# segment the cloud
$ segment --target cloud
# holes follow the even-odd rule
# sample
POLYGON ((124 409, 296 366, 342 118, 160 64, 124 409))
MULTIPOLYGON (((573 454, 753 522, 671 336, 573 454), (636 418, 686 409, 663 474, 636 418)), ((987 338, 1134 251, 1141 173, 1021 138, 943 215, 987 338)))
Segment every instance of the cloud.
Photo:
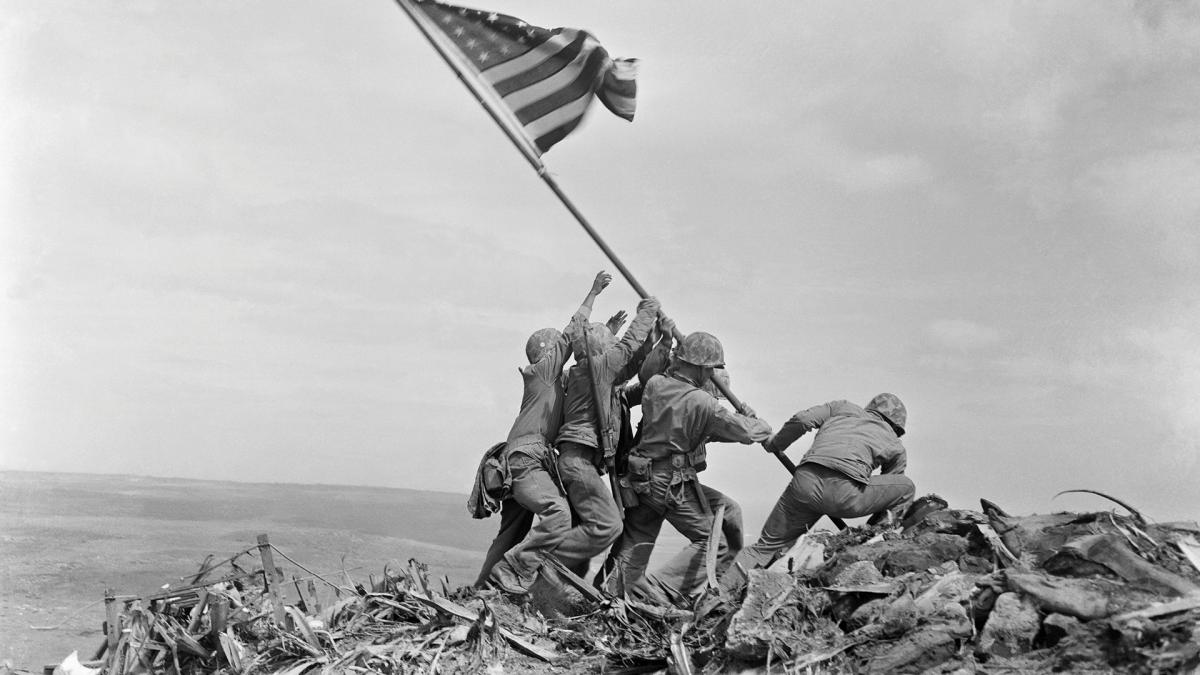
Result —
POLYGON ((1113 227, 1141 234, 1162 258, 1183 267, 1190 267, 1200 261, 1200 194, 1195 188, 1200 183, 1200 151, 1177 151, 1172 150, 1145 153, 1112 159, 1098 164, 1081 176, 1077 183, 1079 198, 1094 203, 1113 227))
POLYGON ((1000 342, 1002 336, 998 330, 990 326, 964 319, 940 319, 932 322, 927 326, 927 333, 933 341, 943 347, 963 351, 977 350, 990 347, 1000 342))
POLYGON ((872 157, 845 159, 842 165, 834 168, 834 178, 844 185, 852 192, 884 190, 929 184, 933 179, 932 168, 923 158, 914 155, 886 154, 872 157))

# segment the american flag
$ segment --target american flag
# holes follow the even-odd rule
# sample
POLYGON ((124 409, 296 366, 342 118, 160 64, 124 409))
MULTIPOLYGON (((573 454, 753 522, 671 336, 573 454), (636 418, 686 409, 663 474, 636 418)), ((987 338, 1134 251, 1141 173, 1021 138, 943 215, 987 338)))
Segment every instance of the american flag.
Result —
POLYGON ((494 91, 538 150, 543 153, 575 129, 595 95, 614 114, 632 121, 635 109, 636 81, 636 59, 613 59, 592 35, 582 30, 568 28, 542 29, 510 16, 454 6, 428 0, 413 1, 457 48, 485 84, 494 91))

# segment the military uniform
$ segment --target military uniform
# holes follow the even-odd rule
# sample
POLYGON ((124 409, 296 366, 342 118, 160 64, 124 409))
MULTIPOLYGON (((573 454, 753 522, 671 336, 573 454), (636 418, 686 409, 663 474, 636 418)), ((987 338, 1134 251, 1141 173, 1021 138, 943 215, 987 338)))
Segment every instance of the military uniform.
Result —
POLYGON ((809 430, 819 430, 793 477, 771 512, 756 543, 740 553, 736 560, 746 569, 768 566, 776 556, 784 552, 823 515, 845 518, 861 517, 900 507, 912 501, 915 490, 913 482, 903 474, 906 467, 906 451, 900 440, 906 415, 898 399, 893 398, 901 414, 870 409, 885 394, 878 397, 865 409, 847 401, 834 401, 798 412, 767 442, 768 450, 779 453, 809 430), (878 466, 882 474, 871 475, 878 466), (887 416, 900 420, 898 425, 887 416))
POLYGON ((771 431, 767 422, 729 411, 697 383, 676 372, 651 376, 645 384, 642 400, 641 440, 629 456, 627 477, 637 496, 638 504, 626 511, 623 536, 611 557, 616 574, 610 577, 610 587, 622 581, 627 589, 657 597, 654 586, 659 583, 687 596, 705 581, 704 561, 714 513, 721 505, 726 505, 718 555, 718 569, 726 567, 742 546, 742 522, 740 506, 724 494, 699 482, 697 473, 705 468, 705 440, 750 443, 767 439, 771 431), (692 542, 647 579, 646 567, 664 519, 692 542))
MULTIPOLYGON (((643 301, 621 339, 606 346, 601 353, 591 355, 581 364, 579 358, 569 371, 564 407, 564 422, 558 433, 558 468, 571 507, 577 516, 576 523, 563 538, 553 553, 564 563, 581 574, 585 571, 589 561, 613 543, 621 533, 621 514, 601 470, 609 458, 604 457, 597 434, 597 419, 602 420, 605 428, 614 431, 613 448, 621 422, 620 406, 614 386, 629 380, 636 373, 649 347, 645 342, 656 320, 657 304, 643 301), (589 371, 589 360, 591 370, 596 373, 597 389, 601 394, 598 411, 594 401, 592 375, 589 371)), ((579 325, 575 330, 576 335, 588 329, 579 325)))
POLYGON ((541 565, 541 556, 557 547, 571 527, 571 511, 557 475, 556 459, 552 449, 563 415, 564 389, 562 381, 563 368, 571 353, 570 341, 580 326, 586 324, 591 309, 584 305, 573 317, 567 328, 548 343, 537 362, 518 368, 523 381, 523 396, 520 410, 507 438, 503 462, 507 468, 511 483, 511 497, 502 505, 500 530, 489 548, 476 585, 483 586, 497 563, 503 560, 522 578, 530 581, 541 565))

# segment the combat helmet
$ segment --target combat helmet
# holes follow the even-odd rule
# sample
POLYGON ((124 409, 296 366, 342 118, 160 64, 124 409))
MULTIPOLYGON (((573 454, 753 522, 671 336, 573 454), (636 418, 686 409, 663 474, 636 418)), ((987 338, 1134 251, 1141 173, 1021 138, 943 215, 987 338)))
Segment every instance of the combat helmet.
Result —
POLYGON ((896 395, 889 393, 881 393, 872 398, 864 409, 868 411, 875 411, 887 420, 895 429, 898 435, 904 435, 907 418, 906 407, 896 395))
POLYGON ((676 358, 683 362, 697 366, 719 368, 724 366, 723 346, 716 337, 708 333, 698 331, 685 336, 676 352, 676 358))
MULTIPOLYGON (((606 324, 594 322, 589 324, 586 330, 586 340, 589 348, 587 356, 603 354, 618 341, 606 324)), ((573 348, 577 361, 583 354, 584 336, 574 340, 573 348)))
POLYGON ((560 339, 561 335, 560 331, 554 328, 544 328, 536 331, 531 335, 527 341, 525 350, 528 359, 531 364, 541 360, 553 343, 560 339))

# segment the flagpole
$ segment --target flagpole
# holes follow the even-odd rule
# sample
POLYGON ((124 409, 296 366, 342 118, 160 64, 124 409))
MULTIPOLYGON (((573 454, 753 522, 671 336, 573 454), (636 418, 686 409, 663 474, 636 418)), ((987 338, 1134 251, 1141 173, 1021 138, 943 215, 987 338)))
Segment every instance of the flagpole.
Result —
POLYGON ((532 148, 524 134, 514 129, 510 120, 495 108, 494 101, 480 86, 474 75, 463 71, 463 67, 424 22, 419 10, 412 6, 408 0, 395 0, 459 79, 522 154, 542 179, 641 298, 650 297, 646 290, 574 204, 549 173, 536 150, 532 148))
POLYGON ((491 104, 489 96, 476 80, 475 76, 463 71, 463 66, 451 54, 425 23, 426 18, 406 0, 396 0, 397 3, 457 77, 461 83, 465 86, 531 165, 541 175, 546 175, 546 169, 537 151, 523 134, 513 129, 510 121, 491 104))
MULTIPOLYGON (((514 129, 509 118, 496 110, 492 98, 481 88, 474 75, 463 71, 463 65, 449 53, 440 40, 435 37, 418 10, 411 5, 409 0, 395 0, 399 5, 473 96, 532 166, 540 177, 617 269, 639 296, 644 299, 651 296, 550 175, 536 150, 531 145, 523 133, 514 129)), ((738 411, 745 411, 745 405, 719 379, 711 378, 714 385, 738 411)), ((794 473, 795 465, 783 453, 773 453, 788 470, 794 473)), ((685 335, 675 326, 672 335, 678 341, 682 341, 685 335)))

